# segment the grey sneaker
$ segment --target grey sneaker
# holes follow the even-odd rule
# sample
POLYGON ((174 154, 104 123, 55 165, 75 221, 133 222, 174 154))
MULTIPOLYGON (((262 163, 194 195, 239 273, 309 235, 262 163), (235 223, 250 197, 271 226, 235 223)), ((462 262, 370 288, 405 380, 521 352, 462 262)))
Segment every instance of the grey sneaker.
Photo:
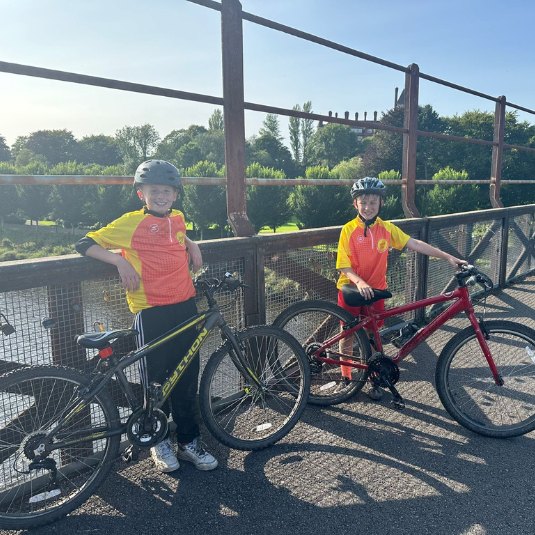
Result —
POLYGON ((163 473, 172 472, 178 469, 180 465, 170 443, 169 439, 166 439, 150 449, 150 453, 156 467, 163 473))
POLYGON ((218 465, 218 461, 209 453, 205 451, 201 444, 200 440, 197 438, 188 444, 184 445, 178 445, 177 457, 182 460, 192 462, 197 469, 207 471, 215 469, 218 465))

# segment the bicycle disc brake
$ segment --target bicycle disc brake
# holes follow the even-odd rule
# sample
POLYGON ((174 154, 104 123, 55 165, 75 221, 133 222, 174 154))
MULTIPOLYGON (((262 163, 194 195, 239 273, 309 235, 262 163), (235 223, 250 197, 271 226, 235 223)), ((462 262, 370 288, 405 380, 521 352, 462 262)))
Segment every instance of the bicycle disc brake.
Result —
POLYGON ((372 356, 368 362, 368 374, 372 384, 376 387, 388 388, 392 394, 393 398, 392 403, 395 408, 400 410, 405 408, 405 403, 394 385, 398 382, 400 374, 398 366, 391 360, 380 353, 377 353, 372 356))
POLYGON ((139 409, 130 416, 127 422, 127 434, 128 438, 133 445, 145 448, 150 447, 160 442, 167 433, 168 427, 168 422, 166 414, 162 411, 158 409, 154 409, 149 413, 143 409, 139 409))

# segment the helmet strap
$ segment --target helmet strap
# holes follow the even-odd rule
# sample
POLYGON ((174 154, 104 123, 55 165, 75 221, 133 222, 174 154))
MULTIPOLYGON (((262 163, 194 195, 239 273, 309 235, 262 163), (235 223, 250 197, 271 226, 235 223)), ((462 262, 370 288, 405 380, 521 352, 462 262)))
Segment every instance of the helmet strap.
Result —
POLYGON ((378 216, 379 215, 377 215, 370 219, 366 219, 359 213, 358 212, 358 217, 364 224, 364 235, 366 238, 367 234, 367 228, 374 224, 378 216))

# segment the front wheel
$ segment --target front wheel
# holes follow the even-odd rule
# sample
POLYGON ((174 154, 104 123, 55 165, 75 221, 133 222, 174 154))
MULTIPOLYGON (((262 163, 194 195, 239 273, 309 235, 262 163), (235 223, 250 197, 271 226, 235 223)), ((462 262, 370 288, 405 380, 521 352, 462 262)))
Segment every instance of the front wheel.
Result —
MULTIPOLYGON (((296 303, 281 312, 274 322, 274 326, 281 328, 293 335, 302 345, 310 360, 311 378, 311 389, 309 397, 309 403, 324 406, 339 404, 349 399, 362 389, 367 377, 365 370, 359 368, 327 363, 315 356, 317 349, 324 345, 325 341, 339 334, 344 325, 354 320, 353 316, 348 312, 334 303, 318 300, 310 300, 296 303)), ((350 336, 326 348, 321 356, 336 360, 341 360, 335 353, 343 354, 343 360, 363 364, 367 362, 372 353, 370 343, 363 328, 350 336)))
POLYGON ((112 428, 120 428, 120 420, 117 408, 103 390, 76 412, 72 412, 69 420, 64 422, 61 430, 49 437, 49 432, 57 427, 65 416, 66 409, 79 399, 79 392, 87 383, 86 377, 76 370, 61 367, 39 366, 17 370, 0 377, 0 471, 0 527, 10 529, 24 529, 49 523, 67 514, 82 504, 95 491, 107 474, 118 454, 120 435, 108 437, 101 435, 112 428))
POLYGON ((210 357, 202 375, 199 392, 200 407, 205 425, 218 441, 232 448, 244 450, 257 450, 272 445, 286 435, 296 424, 307 402, 310 376, 307 358, 298 342, 286 332, 267 326, 256 326, 241 331, 236 334, 241 349, 240 364, 248 371, 240 371, 236 365, 237 359, 229 341, 210 357), (250 376, 257 378, 256 383, 250 376))
POLYGON ((484 329, 488 334, 487 343, 494 361, 503 380, 502 386, 496 384, 472 327, 468 327, 453 337, 444 348, 438 360, 436 371, 436 388, 441 401, 448 412, 458 423, 479 434, 496 438, 503 438, 521 435, 535 429, 535 331, 529 327, 513 322, 496 320, 484 322, 484 329))

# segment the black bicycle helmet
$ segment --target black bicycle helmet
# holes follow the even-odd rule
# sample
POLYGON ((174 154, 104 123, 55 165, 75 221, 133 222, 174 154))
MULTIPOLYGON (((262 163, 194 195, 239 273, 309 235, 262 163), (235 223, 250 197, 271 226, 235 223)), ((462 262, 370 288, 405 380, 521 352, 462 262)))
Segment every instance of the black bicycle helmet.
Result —
POLYGON ((177 168, 169 162, 162 160, 147 160, 139 165, 135 172, 134 179, 134 186, 147 184, 152 185, 167 185, 172 186, 178 189, 181 187, 181 175, 177 168))
POLYGON ((353 199, 355 199, 361 195, 368 194, 375 194, 384 197, 386 189, 384 183, 380 179, 373 177, 365 177, 356 181, 351 188, 350 192, 353 199))

